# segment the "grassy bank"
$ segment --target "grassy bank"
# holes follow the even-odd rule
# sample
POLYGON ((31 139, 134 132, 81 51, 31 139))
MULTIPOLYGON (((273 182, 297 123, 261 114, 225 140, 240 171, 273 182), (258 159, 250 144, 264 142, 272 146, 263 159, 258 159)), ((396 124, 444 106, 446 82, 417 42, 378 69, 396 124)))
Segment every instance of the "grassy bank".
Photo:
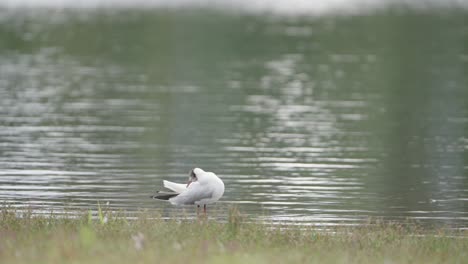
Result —
MULTIPOLYGON (((224 223, 207 220, 164 220, 156 215, 142 214, 137 219, 129 220, 122 217, 102 214, 92 218, 86 213, 78 217, 36 216, 30 212, 19 214, 9 210, 3 210, 0 216, 0 263, 385 263, 465 263, 468 258, 468 239, 461 237, 455 237, 447 231, 425 230, 413 225, 402 225, 385 223, 368 225, 364 227, 338 228, 332 233, 303 228, 246 223, 236 210, 231 210, 229 220, 224 223)), ((458 236, 468 235, 458 232, 458 236)))

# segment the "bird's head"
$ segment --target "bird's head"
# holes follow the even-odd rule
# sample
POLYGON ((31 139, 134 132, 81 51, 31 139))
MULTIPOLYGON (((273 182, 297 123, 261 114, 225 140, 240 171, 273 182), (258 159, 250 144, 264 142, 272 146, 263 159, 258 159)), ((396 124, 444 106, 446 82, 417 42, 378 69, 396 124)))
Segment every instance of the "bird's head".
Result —
POLYGON ((198 168, 195 168, 190 171, 189 178, 187 183, 187 187, 189 187, 189 186, 192 182, 199 181, 200 177, 202 177, 202 176, 204 172, 202 169, 198 168))

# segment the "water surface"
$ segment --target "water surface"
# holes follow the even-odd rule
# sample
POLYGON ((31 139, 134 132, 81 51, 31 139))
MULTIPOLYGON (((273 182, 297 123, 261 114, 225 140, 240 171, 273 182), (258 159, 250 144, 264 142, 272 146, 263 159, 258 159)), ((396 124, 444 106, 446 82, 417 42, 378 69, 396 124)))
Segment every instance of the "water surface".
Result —
POLYGON ((162 179, 184 182, 190 169, 197 166, 217 173, 226 183, 226 191, 221 203, 210 210, 222 219, 228 205, 234 205, 254 219, 317 225, 359 224, 371 217, 399 220, 411 219, 430 224, 468 228, 468 139, 466 129, 468 122, 468 51, 468 12, 450 9, 412 10, 388 9, 359 15, 285 16, 203 9, 20 9, 0 10, 0 198, 6 205, 43 211, 82 210, 106 203, 115 210, 161 210, 165 216, 182 213, 193 215, 193 207, 177 208, 147 198, 162 185, 162 179))

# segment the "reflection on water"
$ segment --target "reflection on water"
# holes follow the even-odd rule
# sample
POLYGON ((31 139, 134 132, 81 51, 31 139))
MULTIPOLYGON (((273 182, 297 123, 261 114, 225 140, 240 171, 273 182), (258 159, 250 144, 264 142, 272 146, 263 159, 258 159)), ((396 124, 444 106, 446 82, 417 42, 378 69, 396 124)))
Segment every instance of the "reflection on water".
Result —
POLYGON ((466 66, 468 61, 465 46, 468 39, 465 12, 390 12, 357 17, 295 18, 245 15, 201 10, 143 11, 105 10, 57 11, 37 10, 34 14, 20 10, 1 10, 0 44, 0 199, 11 206, 41 210, 83 209, 107 202, 115 210, 160 209, 167 215, 185 210, 190 216, 192 208, 179 209, 147 198, 167 179, 183 182, 194 165, 214 171, 225 181, 226 191, 221 203, 212 209, 222 218, 228 205, 235 204, 253 218, 319 225, 356 224, 375 216, 399 220, 409 218, 433 224, 445 224, 462 228, 468 227, 467 139, 465 129, 468 122, 466 66))
POLYGON ((85 9, 94 8, 161 8, 169 9, 176 8, 203 8, 219 10, 224 10, 253 13, 264 13, 295 16, 300 15, 312 16, 331 15, 356 15, 381 10, 388 8, 410 8, 414 10, 421 10, 425 11, 432 8, 468 8, 468 2, 463 0, 446 0, 442 1, 438 0, 339 0, 317 1, 291 0, 272 0, 268 1, 260 0, 153 0, 82 0, 78 1, 68 0, 4 0, 0 2, 0 7, 15 8, 33 7, 50 8, 81 8, 85 9))

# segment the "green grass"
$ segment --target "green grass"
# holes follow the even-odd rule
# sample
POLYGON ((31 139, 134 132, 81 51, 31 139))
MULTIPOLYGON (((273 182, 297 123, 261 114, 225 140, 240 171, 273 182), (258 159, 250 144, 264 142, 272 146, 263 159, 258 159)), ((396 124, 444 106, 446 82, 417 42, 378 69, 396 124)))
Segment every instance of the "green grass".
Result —
POLYGON ((78 217, 39 216, 29 212, 20 213, 4 208, 0 214, 0 263, 173 263, 373 263, 465 263, 468 258, 468 234, 460 231, 428 230, 413 224, 401 224, 378 222, 359 227, 336 228, 330 233, 302 227, 270 225, 258 223, 246 222, 236 209, 230 209, 228 221, 221 223, 211 220, 163 220, 160 216, 147 213, 138 213, 139 217, 131 220, 120 215, 115 215, 99 210, 98 217, 91 218, 89 214, 85 213, 78 217))

